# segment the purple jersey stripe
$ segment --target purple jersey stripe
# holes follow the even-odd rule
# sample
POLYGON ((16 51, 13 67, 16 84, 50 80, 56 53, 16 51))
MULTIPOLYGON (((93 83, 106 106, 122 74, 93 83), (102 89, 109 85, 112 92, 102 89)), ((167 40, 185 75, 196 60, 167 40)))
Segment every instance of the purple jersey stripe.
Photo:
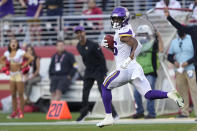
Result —
POLYGON ((130 30, 130 28, 128 32, 120 33, 118 34, 121 35, 132 35, 134 33, 130 30))
POLYGON ((120 74, 120 71, 116 71, 116 72, 112 74, 112 75, 108 77, 104 85, 106 88, 107 88, 112 81, 120 74))

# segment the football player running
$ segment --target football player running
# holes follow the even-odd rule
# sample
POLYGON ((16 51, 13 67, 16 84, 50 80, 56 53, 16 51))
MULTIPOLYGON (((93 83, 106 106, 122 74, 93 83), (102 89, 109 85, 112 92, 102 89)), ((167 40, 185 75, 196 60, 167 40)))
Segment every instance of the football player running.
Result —
MULTIPOLYGON (((150 100, 159 99, 169 98, 173 100, 177 103, 180 108, 183 108, 184 106, 183 100, 179 94, 175 90, 171 92, 165 92, 158 90, 151 90, 150 84, 149 83, 144 74, 142 67, 136 62, 136 58, 140 52, 142 45, 135 39, 135 35, 130 24, 129 23, 130 15, 127 8, 123 7, 116 7, 113 11, 111 15, 111 22, 112 28, 116 29, 115 30, 114 41, 114 53, 116 65, 116 70, 115 70, 108 75, 102 85, 102 98, 105 109, 106 114, 105 118, 101 122, 97 123, 97 127, 101 127, 114 124, 114 120, 112 116, 111 104, 112 98, 111 90, 114 88, 119 87, 125 84, 130 83, 134 84, 139 93, 145 97, 145 98, 150 100)), ((103 39, 101 45, 106 47, 108 46, 107 41, 103 39)))

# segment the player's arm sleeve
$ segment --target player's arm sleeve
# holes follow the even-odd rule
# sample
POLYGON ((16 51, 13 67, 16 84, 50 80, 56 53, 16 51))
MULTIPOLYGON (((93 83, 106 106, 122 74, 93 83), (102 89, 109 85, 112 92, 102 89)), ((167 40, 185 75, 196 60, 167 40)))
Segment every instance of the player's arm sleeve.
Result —
POLYGON ((134 38, 135 34, 133 32, 132 28, 123 28, 117 33, 119 33, 120 41, 127 44, 128 45, 132 48, 132 52, 131 50, 130 56, 132 59, 137 56, 140 52, 141 48, 141 44, 139 44, 139 42, 134 38))
POLYGON ((70 58, 69 56, 70 60, 70 62, 71 66, 69 74, 72 78, 73 77, 77 70, 77 64, 75 60, 74 55, 70 54, 70 58))
POLYGON ((170 63, 174 64, 175 61, 174 58, 173 43, 173 41, 170 46, 170 48, 168 52, 168 57, 167 58, 170 63))
POLYGON ((167 17, 167 18, 170 23, 178 30, 180 30, 187 34, 191 34, 192 32, 192 27, 190 26, 186 26, 182 25, 170 16, 167 17))

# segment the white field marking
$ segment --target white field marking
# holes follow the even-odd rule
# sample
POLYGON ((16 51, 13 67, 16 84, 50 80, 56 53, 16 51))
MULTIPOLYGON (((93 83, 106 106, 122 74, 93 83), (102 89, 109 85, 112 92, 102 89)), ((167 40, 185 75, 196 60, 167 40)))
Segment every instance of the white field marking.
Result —
MULTIPOLYGON (((170 118, 166 119, 162 118, 164 119, 152 119, 146 120, 142 119, 138 120, 130 119, 121 119, 115 122, 115 124, 129 124, 133 125, 138 124, 197 124, 197 123, 194 118, 186 118, 178 119, 170 118)), ((99 122, 98 120, 93 120, 89 121, 79 122, 73 121, 69 121, 53 122, 14 122, 0 123, 0 126, 30 126, 39 125, 37 126, 42 125, 54 125, 52 126, 57 125, 97 125, 95 124, 99 122)))

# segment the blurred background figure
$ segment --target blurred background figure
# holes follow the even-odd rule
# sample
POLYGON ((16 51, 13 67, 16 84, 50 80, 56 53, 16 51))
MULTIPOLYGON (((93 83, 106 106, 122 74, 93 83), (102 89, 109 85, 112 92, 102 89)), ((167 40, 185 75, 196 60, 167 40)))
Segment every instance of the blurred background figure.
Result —
POLYGON ((190 91, 194 107, 194 111, 196 116, 197 116, 197 96, 196 98, 197 92, 197 88, 196 79, 195 68, 193 59, 194 55, 194 51, 191 38, 190 36, 185 34, 183 31, 179 30, 177 32, 178 34, 178 38, 175 38, 171 43, 170 48, 168 54, 168 59, 174 66, 176 76, 176 80, 177 90, 183 98, 184 99, 185 107, 181 110, 181 114, 177 117, 182 118, 190 117, 189 116, 189 109, 190 111, 189 104, 189 89, 190 91))
MULTIPOLYGON (((77 121, 83 121, 87 116, 91 110, 88 102, 90 91, 94 83, 94 81, 97 81, 98 88, 101 95, 102 95, 101 86, 104 80, 105 75, 106 77, 107 70, 105 58, 102 51, 101 47, 96 43, 91 40, 87 39, 84 27, 80 26, 77 26, 74 30, 77 36, 77 38, 79 41, 78 46, 77 44, 77 49, 82 57, 83 62, 86 68, 85 70, 85 74, 83 78, 83 89, 82 104, 82 108, 80 111, 80 115, 77 119, 77 121)), ((112 104, 112 113, 114 118, 117 118, 118 116, 112 104)))
POLYGON ((29 0, 25 1, 23 0, 19 0, 21 4, 22 7, 25 8, 27 7, 26 14, 26 16, 37 18, 42 15, 43 2, 44 4, 45 0, 29 0))
MULTIPOLYGON (((160 32, 156 32, 154 35, 151 29, 148 25, 140 25, 137 29, 136 34, 136 38, 139 40, 143 47, 142 46, 142 50, 141 54, 137 57, 137 61, 142 67, 144 71, 144 73, 151 86, 152 90, 154 90, 157 77, 157 70, 159 65, 158 52, 162 53, 163 51, 163 42, 159 33, 160 32)), ((136 108, 137 113, 133 116, 134 119, 143 118, 145 117, 147 119, 156 118, 155 105, 154 100, 147 100, 147 103, 146 108, 148 112, 147 116, 144 116, 144 110, 142 102, 142 97, 135 87, 134 91, 134 95, 135 101, 137 105, 137 110, 136 108)))
MULTIPOLYGON (((86 22, 82 21, 81 21, 80 25, 85 27, 85 29, 90 30, 94 30, 94 31, 90 33, 92 34, 96 34, 94 35, 98 34, 97 35, 101 33, 96 31, 97 29, 98 31, 103 29, 103 25, 102 18, 88 18, 86 22)), ((102 8, 97 7, 96 4, 95 0, 88 0, 87 3, 87 7, 89 8, 85 10, 81 13, 84 15, 88 15, 86 16, 90 15, 91 16, 104 14, 103 13, 101 9, 102 8)))
POLYGON ((45 4, 46 6, 47 12, 47 16, 62 16, 63 10, 63 0, 46 0, 45 4))
POLYGON ((14 11, 13 2, 12 0, 0 0, 0 18, 7 17, 12 17, 10 16, 14 15, 14 11))
MULTIPOLYGON (((60 24, 59 28, 56 22, 56 19, 49 19, 48 21, 47 19, 46 25, 46 29, 42 29, 48 33, 41 35, 44 37, 49 37, 48 41, 50 41, 48 42, 51 46, 51 44, 55 45, 55 43, 50 43, 51 40, 52 41, 57 41, 57 38, 54 38, 54 36, 57 36, 61 34, 62 25, 61 27, 61 25, 62 23, 60 19, 60 24)), ((63 0, 46 0, 45 4, 46 6, 46 15, 49 16, 56 16, 61 17, 63 14, 63 0)), ((62 39, 64 39, 63 37, 62 35, 62 39)))
POLYGON ((45 1, 46 0, 29 0, 25 1, 23 0, 19 0, 21 4, 22 7, 25 8, 27 7, 26 14, 27 17, 32 17, 35 19, 29 20, 28 20, 30 24, 30 29, 31 43, 36 43, 34 42, 40 43, 41 37, 41 30, 42 32, 39 22, 39 20, 36 20, 41 16, 42 16, 43 5, 45 1))
POLYGON ((146 9, 148 9, 148 10, 152 8, 154 5, 154 3, 158 0, 146 0, 146 9))
POLYGON ((0 61, 0 63, 4 65, 5 66, 8 60, 9 65, 10 75, 10 88, 12 99, 12 114, 7 118, 11 119, 18 118, 23 118, 24 116, 24 81, 23 74, 21 69, 25 68, 27 66, 32 62, 34 58, 30 55, 21 49, 20 48, 19 44, 15 38, 12 38, 8 46, 8 49, 1 58, 0 61), (23 58, 27 58, 27 62, 25 64, 21 64, 23 63, 23 58), (17 95, 18 93, 19 99, 19 103, 20 107, 18 109, 17 95))
MULTIPOLYGON (((169 7, 167 8, 172 8, 176 9, 181 8, 181 3, 180 5, 179 1, 175 0, 160 0, 160 2, 157 2, 155 8, 164 8, 169 7)), ((180 14, 180 12, 175 10, 170 10, 170 12, 173 16, 174 15, 180 14)), ((163 14, 163 10, 157 10, 156 12, 159 14, 163 14)))
POLYGON ((83 15, 96 15, 103 14, 101 8, 100 9, 97 5, 96 7, 96 3, 95 0, 88 0, 86 4, 87 4, 87 9, 82 12, 83 15))
POLYGON ((62 41, 58 41, 56 46, 57 48, 57 53, 56 53, 52 56, 50 65, 49 70, 50 81, 51 81, 50 87, 50 91, 52 95, 51 99, 54 100, 60 100, 62 95, 63 94, 67 92, 65 91, 68 91, 70 84, 71 86, 72 78, 75 74, 77 70, 76 69, 76 64, 74 56, 70 53, 65 50, 64 46, 64 42, 62 41))
POLYGON ((105 11, 106 11, 106 8, 109 0, 102 0, 102 10, 105 11))
MULTIPOLYGON (((14 10, 13 1, 11 0, 0 0, 0 19, 7 18, 11 18, 14 14, 14 10)), ((3 30, 7 32, 5 34, 4 32, 4 37, 14 37, 14 35, 12 31, 12 22, 8 21, 7 20, 4 24, 4 25, 0 31, 0 34, 2 30, 3 32, 3 30)), ((0 40, 1 42, 1 37, 0 40)), ((8 42, 7 40, 6 42, 8 42)))
POLYGON ((197 0, 194 0, 194 2, 190 4, 189 9, 193 10, 192 11, 192 18, 197 20, 197 0))
POLYGON ((189 34, 191 37, 194 51, 194 55, 193 60, 195 68, 196 74, 197 76, 197 45, 196 47, 197 43, 197 36, 196 38, 197 30, 197 25, 189 26, 191 25, 183 25, 178 22, 172 17, 171 16, 167 8, 164 10, 165 16, 166 16, 168 21, 178 30, 179 30, 184 33, 187 34, 189 34))
POLYGON ((41 77, 39 73, 40 69, 40 57, 37 56, 35 51, 33 47, 29 45, 26 48, 26 52, 32 56, 34 57, 34 59, 30 64, 30 70, 26 76, 25 74, 25 92, 26 98, 25 103, 29 104, 31 103, 30 98, 31 93, 33 86, 37 84, 37 83, 41 81, 41 77))

